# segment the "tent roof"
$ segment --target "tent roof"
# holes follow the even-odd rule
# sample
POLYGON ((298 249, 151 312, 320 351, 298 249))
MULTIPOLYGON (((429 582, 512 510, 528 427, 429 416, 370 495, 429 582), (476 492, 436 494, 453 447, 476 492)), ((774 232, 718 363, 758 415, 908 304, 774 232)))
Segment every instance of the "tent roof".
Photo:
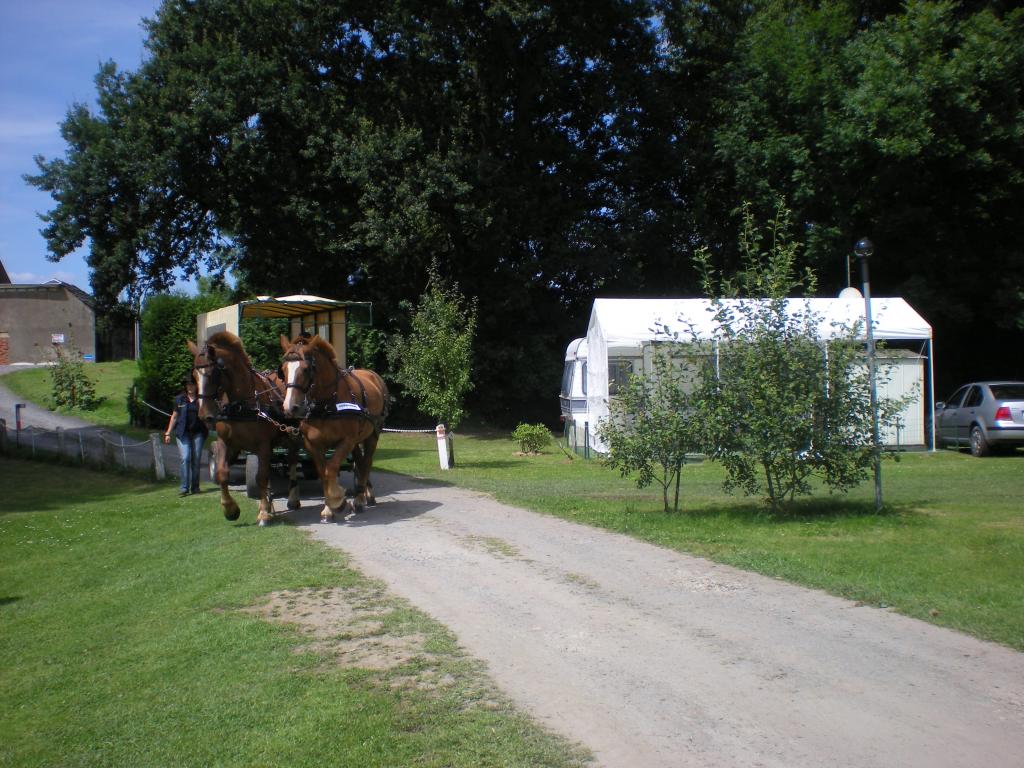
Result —
MULTIPOLYGON (((712 302, 708 299, 595 299, 588 327, 599 326, 607 346, 627 346, 655 339, 658 335, 654 329, 661 323, 682 334, 691 328, 701 340, 714 338, 717 327, 712 318, 712 302)), ((903 340, 928 340, 933 333, 930 326, 903 298, 872 298, 871 303, 874 336, 880 339, 903 340)), ((836 335, 833 323, 849 326, 864 318, 864 300, 855 298, 787 299, 788 305, 801 310, 809 310, 822 317, 821 332, 825 338, 836 335)), ((722 303, 736 305, 748 299, 725 299, 722 303)))

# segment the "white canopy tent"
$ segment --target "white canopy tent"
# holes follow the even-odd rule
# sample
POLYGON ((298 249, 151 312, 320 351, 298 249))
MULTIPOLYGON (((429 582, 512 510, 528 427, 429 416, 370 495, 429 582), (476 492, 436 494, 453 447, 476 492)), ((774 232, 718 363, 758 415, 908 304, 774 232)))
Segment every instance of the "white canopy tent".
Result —
MULTIPOLYGON (((591 449, 601 451, 605 448, 595 436, 595 428, 608 414, 609 384, 616 372, 609 369, 623 361, 635 370, 643 370, 653 343, 668 340, 665 331, 678 333, 680 341, 713 341, 722 337, 721 329, 715 324, 713 302, 707 299, 596 299, 592 309, 586 339, 586 372, 587 423, 591 449)), ((916 395, 902 416, 904 437, 898 433, 884 436, 884 441, 890 444, 934 446, 934 429, 931 423, 934 399, 933 391, 932 328, 903 298, 873 298, 871 303, 874 339, 919 347, 913 359, 899 363, 882 396, 916 395)), ((864 299, 844 298, 787 299, 787 305, 795 312, 810 312, 820 317, 819 337, 824 340, 842 335, 842 329, 860 324, 860 337, 864 338, 864 299)), ((722 302, 727 305, 751 300, 729 299, 722 302)))

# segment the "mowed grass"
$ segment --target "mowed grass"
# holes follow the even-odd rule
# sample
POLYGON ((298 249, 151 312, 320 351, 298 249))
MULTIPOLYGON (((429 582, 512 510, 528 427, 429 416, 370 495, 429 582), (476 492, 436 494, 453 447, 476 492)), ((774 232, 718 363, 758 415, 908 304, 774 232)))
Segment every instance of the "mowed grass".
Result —
MULTIPOLYGON (((138 367, 135 361, 86 364, 83 369, 94 385, 96 394, 101 401, 97 408, 92 410, 66 409, 59 412, 135 437, 145 438, 150 431, 131 427, 127 406, 128 397, 134 380, 138 373, 138 367)), ((13 372, 0 377, 0 382, 15 394, 42 407, 49 407, 52 399, 52 387, 49 367, 35 367, 13 372)))
POLYGON ((505 502, 606 529, 885 608, 1024 650, 1024 454, 980 459, 952 451, 902 454, 900 462, 884 461, 882 473, 885 509, 876 515, 872 479, 848 495, 829 495, 825 489, 777 514, 758 501, 722 493, 722 468, 709 462, 687 465, 683 471, 681 514, 665 515, 658 487, 641 490, 594 460, 570 459, 554 445, 538 456, 518 456, 518 446, 505 433, 455 435, 456 468, 443 473, 438 466, 436 439, 429 435, 384 434, 375 467, 485 491, 505 502))
POLYGON ((422 650, 394 669, 364 669, 349 665, 291 624, 272 623, 244 609, 281 590, 355 590, 362 595, 382 593, 345 565, 340 555, 308 540, 299 528, 282 524, 266 529, 224 521, 213 493, 178 500, 173 487, 81 469, 0 457, 0 664, 0 766, 376 766, 579 766, 581 755, 513 710, 493 689, 477 663, 461 655, 448 631, 393 597, 377 596, 383 635, 422 636, 422 650))

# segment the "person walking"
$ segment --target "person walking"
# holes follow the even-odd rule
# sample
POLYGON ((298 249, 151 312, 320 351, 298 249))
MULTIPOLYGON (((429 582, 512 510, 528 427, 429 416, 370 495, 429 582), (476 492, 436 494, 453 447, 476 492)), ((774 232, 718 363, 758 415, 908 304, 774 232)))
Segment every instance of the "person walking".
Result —
POLYGON ((175 434, 181 460, 180 473, 180 496, 200 492, 199 479, 202 449, 208 434, 208 428, 199 415, 199 406, 197 386, 194 380, 188 378, 182 382, 183 390, 175 398, 175 406, 164 434, 164 443, 169 443, 172 432, 175 434))

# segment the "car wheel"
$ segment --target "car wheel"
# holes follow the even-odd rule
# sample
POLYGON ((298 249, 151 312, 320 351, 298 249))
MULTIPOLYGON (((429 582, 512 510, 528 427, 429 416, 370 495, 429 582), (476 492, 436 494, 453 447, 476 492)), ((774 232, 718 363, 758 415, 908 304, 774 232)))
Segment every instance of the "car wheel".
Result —
POLYGON ((978 457, 984 457, 990 455, 991 451, 990 447, 980 427, 976 425, 972 427, 970 435, 970 449, 973 456, 978 457))

